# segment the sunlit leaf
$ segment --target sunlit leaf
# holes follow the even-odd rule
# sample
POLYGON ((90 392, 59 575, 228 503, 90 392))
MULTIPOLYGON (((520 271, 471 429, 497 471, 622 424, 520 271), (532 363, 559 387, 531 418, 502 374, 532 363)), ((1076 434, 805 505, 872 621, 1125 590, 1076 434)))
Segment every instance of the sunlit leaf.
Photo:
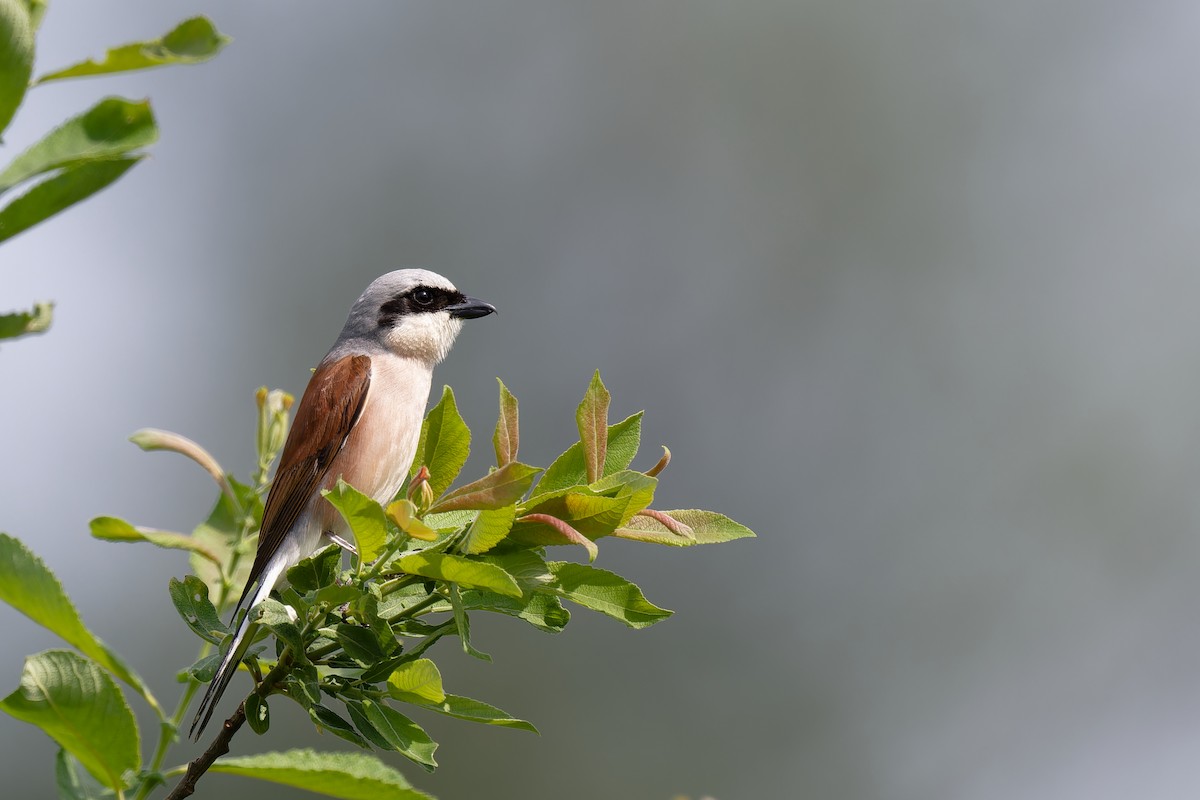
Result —
POLYGON ((7 240, 96 193, 111 184, 142 159, 142 154, 99 161, 86 162, 67 167, 55 176, 43 181, 12 201, 0 211, 0 242, 7 240))
POLYGON ((458 411, 453 392, 449 386, 445 386, 440 400, 426 416, 422 426, 417 452, 409 477, 415 476, 421 466, 426 466, 430 472, 429 483, 435 498, 444 493, 453 482, 465 464, 470 451, 471 433, 458 411))
POLYGON ((130 435, 129 440, 145 452, 157 452, 162 451, 176 453, 189 459, 206 471, 222 491, 226 492, 236 501, 239 497, 225 471, 209 451, 190 438, 170 431, 152 428, 142 428, 130 435))
POLYGON ((166 549, 174 549, 194 552, 216 564, 221 564, 220 557, 189 535, 163 531, 141 527, 136 527, 125 521, 114 517, 96 517, 89 522, 90 533, 94 538, 115 542, 135 542, 144 541, 166 549))
POLYGON ((499 385, 499 415, 493 438, 493 442, 497 460, 497 466, 502 467, 511 462, 516 460, 519 446, 519 419, 517 399, 512 395, 501 380, 497 378, 499 385))
POLYGON ((382 551, 387 538, 388 528, 386 515, 379 503, 362 493, 339 478, 334 489, 322 491, 323 496, 337 509, 349 526, 354 536, 361 560, 365 563, 375 560, 382 551))
MULTIPOLYGON (((640 444, 642 411, 608 427, 608 432, 603 474, 607 475, 627 468, 632 463, 640 444)), ((582 443, 576 442, 556 459, 546 470, 535 489, 533 500, 542 494, 589 483, 582 443)))
POLYGON ((553 545, 562 544, 583 546, 587 552, 589 563, 594 562, 598 555, 598 547, 593 541, 582 534, 566 521, 550 514, 532 513, 521 516, 519 521, 521 525, 516 538, 522 541, 553 545))
POLYGON ((418 702, 441 703, 446 696, 443 688, 442 677, 435 663, 428 659, 418 659, 401 664, 388 678, 388 691, 395 698, 409 702, 418 702))
POLYGON ((29 2, 0 2, 0 50, 0 133, 6 128, 22 101, 28 86, 35 52, 35 33, 41 10, 35 10, 29 2))
POLYGON ((15 338, 26 335, 41 333, 48 329, 51 323, 53 314, 53 303, 38 302, 31 310, 0 315, 0 339, 15 338))
POLYGON ((210 771, 251 777, 344 800, 433 800, 430 796, 413 788, 400 773, 369 754, 321 752, 303 749, 241 757, 223 757, 214 763, 210 771))
POLYGON ((110 96, 82 114, 68 120, 16 157, 0 174, 0 193, 33 177, 70 166, 125 156, 157 141, 158 129, 148 101, 133 101, 110 96))
POLYGON ((404 556, 396 561, 396 566, 405 573, 456 583, 466 586, 488 589, 511 597, 520 597, 523 593, 512 577, 497 565, 450 554, 419 552, 404 556))
POLYGON ((128 44, 108 50, 104 58, 98 61, 90 59, 63 69, 40 76, 35 83, 40 84, 62 79, 116 73, 168 65, 201 63, 215 56, 231 40, 218 32, 208 19, 201 16, 186 20, 159 39, 128 44))
POLYGON ((603 383, 598 369, 594 374, 587 390, 576 412, 576 419, 579 432, 585 471, 588 483, 594 482, 602 476, 607 452, 607 420, 611 396, 603 383))
POLYGON ((401 498, 389 504, 386 509, 387 516, 396 524, 399 529, 409 536, 424 541, 434 541, 437 537, 437 530, 424 523, 417 515, 417 508, 414 503, 406 498, 401 498))
POLYGON ((434 513, 466 509, 495 509, 518 502, 532 485, 534 480, 541 470, 518 462, 511 462, 480 479, 462 486, 446 495, 429 510, 434 513))
POLYGON ((623 538, 674 546, 719 543, 756 536, 750 529, 716 512, 690 509, 657 512, 668 516, 690 529, 692 536, 691 540, 672 531, 669 527, 653 517, 638 515, 631 519, 615 534, 623 538))
POLYGON ((27 657, 19 688, 0 702, 0 709, 14 717, 39 727, 74 756, 98 780, 115 791, 126 787, 124 773, 136 771, 140 764, 138 730, 133 714, 113 680, 94 662, 71 651, 50 650, 27 657))
POLYGON ((468 529, 460 544, 462 552, 469 554, 477 554, 486 552, 494 547, 505 538, 512 528, 517 510, 512 504, 496 509, 482 510, 468 529))
POLYGON ((570 562, 549 562, 548 566, 557 578, 557 590, 566 599, 611 617, 633 628, 645 628, 670 616, 673 612, 658 607, 648 601, 636 585, 616 574, 589 566, 570 562))
POLYGON ((159 705, 140 677, 100 640, 88 630, 58 580, 45 564, 18 540, 0 532, 0 598, 32 620, 53 632, 139 692, 154 709, 159 710, 159 705))

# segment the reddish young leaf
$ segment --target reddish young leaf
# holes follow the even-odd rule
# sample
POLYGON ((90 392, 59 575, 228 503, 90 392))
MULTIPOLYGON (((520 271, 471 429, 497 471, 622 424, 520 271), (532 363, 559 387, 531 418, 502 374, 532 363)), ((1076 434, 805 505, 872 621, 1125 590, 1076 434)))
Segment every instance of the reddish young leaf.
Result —
POLYGON ((456 510, 495 509, 517 502, 529 489, 541 469, 516 462, 512 462, 492 472, 483 478, 463 486, 448 494, 428 510, 430 514, 456 510))
POLYGON ((509 391, 502 381, 498 378, 500 394, 499 399, 499 416, 493 438, 493 442, 497 459, 497 466, 502 467, 516 460, 519 442, 518 411, 518 404, 516 398, 509 391))
POLYGON ((601 380, 598 369, 594 375, 581 403, 577 408, 576 419, 582 445, 588 484, 597 481, 603 474, 607 450, 608 428, 607 420, 610 401, 610 395, 601 380))

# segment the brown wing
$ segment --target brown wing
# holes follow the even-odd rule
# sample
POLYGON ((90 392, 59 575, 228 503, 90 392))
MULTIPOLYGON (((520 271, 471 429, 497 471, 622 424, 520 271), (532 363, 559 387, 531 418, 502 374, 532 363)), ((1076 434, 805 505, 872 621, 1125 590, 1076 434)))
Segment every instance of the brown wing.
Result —
POLYGON ((261 575, 270 559, 294 525, 326 475, 330 464, 341 449, 362 411, 371 379, 371 359, 364 355, 353 355, 322 365, 314 373, 297 408, 273 483, 265 504, 256 557, 239 606, 261 575))

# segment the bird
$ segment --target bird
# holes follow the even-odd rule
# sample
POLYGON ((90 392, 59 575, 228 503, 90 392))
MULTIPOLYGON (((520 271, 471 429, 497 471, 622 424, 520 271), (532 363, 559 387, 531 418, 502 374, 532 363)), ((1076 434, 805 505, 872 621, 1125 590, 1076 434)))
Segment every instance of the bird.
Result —
POLYGON ((253 608, 265 599, 289 568, 327 542, 346 543, 352 536, 343 518, 321 494, 341 480, 383 504, 391 500, 405 484, 416 451, 435 366, 445 359, 465 321, 496 313, 494 305, 462 294, 448 279, 425 269, 400 269, 376 278, 353 304, 341 333, 312 375, 296 410, 264 508, 255 559, 232 618, 244 607, 247 611, 239 624, 193 719, 189 736, 198 740, 248 648, 253 608))

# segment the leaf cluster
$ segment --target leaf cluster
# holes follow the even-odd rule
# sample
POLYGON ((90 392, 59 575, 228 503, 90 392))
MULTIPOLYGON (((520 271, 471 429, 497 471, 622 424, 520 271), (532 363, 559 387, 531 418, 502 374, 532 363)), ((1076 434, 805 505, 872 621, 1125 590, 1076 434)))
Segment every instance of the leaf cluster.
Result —
MULTIPOLYGON (((471 622, 483 613, 512 617, 547 633, 561 632, 572 618, 568 605, 599 612, 635 629, 658 623, 672 613, 649 601, 637 585, 592 563, 605 536, 680 547, 753 536, 748 529, 717 513, 692 510, 659 511, 649 507, 670 451, 647 471, 632 468, 641 440, 641 413, 608 424, 609 396, 597 372, 576 412, 579 440, 543 469, 519 461, 518 400, 500 383, 500 412, 492 440, 497 463, 482 478, 455 485, 471 449, 471 436, 448 386, 427 415, 406 491, 383 505, 341 481, 326 496, 354 534, 352 552, 331 544, 287 571, 287 585, 250 611, 255 632, 242 664, 254 684, 229 724, 244 721, 259 735, 270 730, 274 704, 294 701, 318 728, 369 750, 396 751, 428 771, 436 768, 436 744, 416 719, 429 713, 536 733, 534 725, 483 701, 448 692, 429 650, 443 637, 457 638, 464 653, 490 661, 471 641, 471 622), (583 547, 589 563, 548 559, 547 548, 560 545, 583 547)), ((145 797, 157 785, 185 773, 185 767, 162 770, 162 761, 197 687, 212 679, 231 628, 221 617, 240 591, 255 546, 269 470, 284 442, 291 397, 262 389, 258 394, 257 466, 247 484, 226 473, 202 447, 180 435, 145 429, 132 437, 143 449, 173 451, 192 459, 216 481, 220 492, 210 516, 189 534, 139 527, 109 516, 92 520, 92 535, 113 542, 143 542, 188 552, 194 574, 169 581, 169 597, 188 628, 201 640, 198 657, 178 674, 185 693, 173 715, 162 714, 159 746, 148 764, 140 759, 138 729, 114 677, 160 708, 139 678, 85 628, 53 575, 15 539, 0 536, 0 597, 58 634, 80 651, 53 650, 29 658, 20 688, 0 703, 0 710, 39 726, 62 746, 57 769, 61 797, 91 798, 103 790, 145 797)), ((339 756, 292 751, 208 762, 212 769, 306 788, 336 797, 426 797, 372 756, 339 756)), ((204 772, 194 766, 180 786, 204 772)))
MULTIPOLYGON (((16 189, 24 191, 0 206, 0 244, 109 186, 146 156, 145 149, 158 139, 158 128, 149 102, 109 96, 53 130, 8 163, 0 172, 0 198, 16 189)), ((0 135, 4 132, 31 87, 72 78, 107 75, 168 65, 201 63, 215 56, 229 41, 204 16, 187 19, 159 38, 112 48, 99 61, 89 60, 44 74, 31 82, 37 31, 47 7, 47 0, 0 0, 0 135)), ((0 339, 42 332, 51 324, 52 304, 39 302, 30 310, 0 315, 0 339)))

